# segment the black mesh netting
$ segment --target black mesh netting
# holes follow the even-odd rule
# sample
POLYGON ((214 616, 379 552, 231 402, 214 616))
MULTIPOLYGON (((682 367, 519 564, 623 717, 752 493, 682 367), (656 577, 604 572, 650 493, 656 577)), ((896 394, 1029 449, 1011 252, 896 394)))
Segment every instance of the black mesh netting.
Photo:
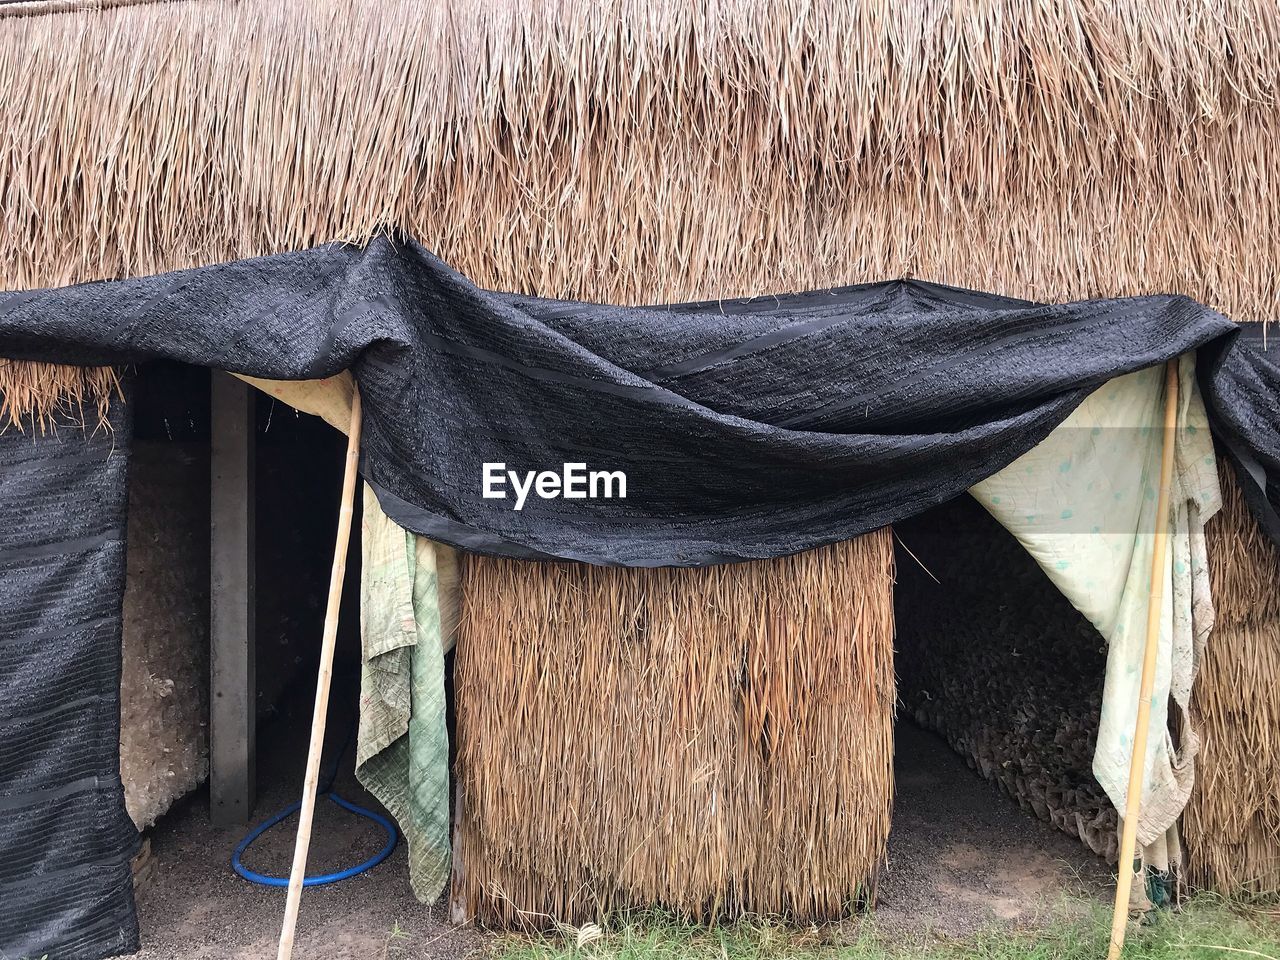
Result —
POLYGON ((389 515, 415 533, 478 552, 640 566, 686 566, 782 555, 853 537, 942 503, 998 470, 1039 442, 1095 388, 1112 378, 1200 348, 1211 415, 1267 472, 1280 465, 1280 439, 1272 423, 1277 370, 1246 349, 1236 324, 1185 297, 1161 296, 1042 305, 912 281, 668 307, 630 308, 529 298, 480 290, 420 247, 381 239, 364 248, 336 245, 144 278, 0 295, 0 356, 74 363, 121 363, 161 357, 273 379, 308 379, 353 370, 365 404, 361 468, 389 515), (523 508, 481 495, 485 463, 501 463, 524 474, 576 463, 627 475, 627 498, 530 498, 523 508))
POLYGON ((125 404, 116 404, 111 429, 85 430, 64 421, 55 432, 0 432, 0 957, 88 960, 137 950, 138 943, 130 863, 139 843, 137 833, 125 810, 119 763, 121 607, 125 572, 126 483, 129 431, 125 404))

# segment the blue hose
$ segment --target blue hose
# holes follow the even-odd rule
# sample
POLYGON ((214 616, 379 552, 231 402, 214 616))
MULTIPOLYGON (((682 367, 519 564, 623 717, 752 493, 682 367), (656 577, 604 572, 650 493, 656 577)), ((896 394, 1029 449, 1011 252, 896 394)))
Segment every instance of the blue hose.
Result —
MULTIPOLYGON (((388 818, 346 800, 331 790, 337 774, 337 768, 346 749, 346 743, 327 776, 324 790, 319 794, 347 811, 376 823, 385 831, 387 838, 385 845, 378 853, 358 865, 329 874, 305 876, 303 887, 326 885, 356 876, 378 865, 394 851, 398 837, 396 827, 388 818)), ((261 874, 244 866, 241 857, 261 835, 299 810, 301 801, 293 803, 254 828, 239 842, 231 858, 231 864, 236 873, 252 883, 274 887, 288 887, 289 878, 261 874)))

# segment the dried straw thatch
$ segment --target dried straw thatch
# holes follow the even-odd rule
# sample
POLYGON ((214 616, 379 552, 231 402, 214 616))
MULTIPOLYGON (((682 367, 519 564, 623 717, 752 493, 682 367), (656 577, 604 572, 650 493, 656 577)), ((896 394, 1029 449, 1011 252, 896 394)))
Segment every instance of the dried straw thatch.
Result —
POLYGON ((1212 586, 1218 617, 1193 695, 1193 707, 1204 740, 1197 764, 1198 780, 1183 819, 1190 880, 1197 885, 1223 891, 1280 892, 1280 552, 1258 530, 1235 483, 1224 483, 1224 510, 1209 526, 1212 586))
MULTIPOLYGON (((579 0, 421 4, 413 0, 222 0, 117 5, 58 1, 0 6, 0 287, 33 287, 159 271, 395 230, 409 231, 480 284, 539 294, 633 303, 765 292, 911 275, 1044 300, 1159 291, 1187 293, 1244 321, 1273 318, 1280 288, 1280 6, 1257 0, 923 2, 579 0)), ((0 420, 40 419, 57 403, 102 404, 115 384, 112 373, 0 363, 0 420)), ((1265 702, 1277 685, 1260 653, 1280 643, 1275 610, 1248 622, 1256 642, 1229 644, 1224 626, 1201 684, 1201 701, 1265 702)), ((1221 554, 1218 603, 1272 572, 1255 553, 1221 554)), ((1225 798, 1251 775, 1232 759, 1209 774, 1225 798)), ((1252 715, 1268 758, 1280 756, 1276 715, 1252 715)), ((1280 839, 1254 832, 1263 859, 1280 853, 1280 839)))
POLYGON ((507 925, 579 922, 617 907, 660 904, 694 918, 741 912, 783 913, 805 920, 837 916, 866 899, 882 864, 890 822, 893 726, 892 605, 893 557, 890 534, 883 530, 848 543, 772 562, 696 570, 614 570, 575 564, 539 565, 472 557, 466 563, 455 679, 458 709, 460 812, 454 898, 481 921, 507 925))
MULTIPOLYGON (((1280 185, 1275 94, 1280 76, 1280 8, 1258 0, 1141 2, 885 3, 639 0, 423 4, 410 0, 192 0, 0 19, 0 285, 26 287, 144 273, 404 229, 480 283, 548 295, 645 302, 821 286, 911 274, 1005 293, 1051 299, 1150 291, 1183 291, 1246 320, 1275 314, 1280 241, 1274 196, 1280 185)), ((12 414, 45 407, 70 386, 101 396, 103 378, 10 365, 0 372, 12 414)))

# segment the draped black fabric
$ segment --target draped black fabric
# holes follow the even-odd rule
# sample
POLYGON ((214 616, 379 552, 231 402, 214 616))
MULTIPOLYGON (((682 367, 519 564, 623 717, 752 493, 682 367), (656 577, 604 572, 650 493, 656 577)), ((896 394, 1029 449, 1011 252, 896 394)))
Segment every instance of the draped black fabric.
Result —
POLYGON ((1213 420, 1214 435, 1235 467, 1235 473, 1251 511, 1271 540, 1280 546, 1280 341, 1261 324, 1241 325, 1238 337, 1200 366, 1200 378, 1213 420))
POLYGON ((383 239, 363 248, 339 245, 132 280, 0 295, 0 355, 79 363, 124 363, 162 357, 269 378, 317 378, 353 368, 365 403, 362 470, 391 516, 415 532, 468 549, 507 555, 629 565, 695 565, 780 555, 855 536, 953 497, 1026 451, 1063 420, 1091 390, 1111 378, 1202 347, 1212 414, 1264 470, 1276 466, 1276 435, 1264 411, 1275 407, 1276 365, 1254 340, 1236 343, 1237 325, 1184 297, 1154 296, 1047 306, 912 281, 669 307, 627 308, 529 298, 480 290, 421 248, 383 239), (560 470, 564 462, 627 474, 626 499, 529 498, 518 511, 513 500, 481 497, 486 462, 518 471, 560 470))
POLYGON ((87 960, 136 951, 138 943, 130 862, 139 838, 125 810, 119 767, 121 617, 125 572, 125 524, 129 430, 126 405, 112 413, 113 429, 87 432, 65 421, 56 433, 0 432, 0 957, 87 960))

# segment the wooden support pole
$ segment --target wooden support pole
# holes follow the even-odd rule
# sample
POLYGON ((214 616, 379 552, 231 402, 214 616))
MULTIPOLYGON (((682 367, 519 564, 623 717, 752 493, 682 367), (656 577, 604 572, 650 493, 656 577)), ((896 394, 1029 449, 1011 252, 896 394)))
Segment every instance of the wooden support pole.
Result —
POLYGON ((353 392, 348 441, 336 540, 323 633, 316 696, 297 835, 277 960, 290 960, 304 879, 322 756, 333 661, 348 546, 352 524, 361 428, 360 394, 357 387, 353 392))
POLYGON ((1179 360, 1175 358, 1167 362, 1165 409, 1159 489, 1156 510, 1146 635, 1138 705, 1119 856, 1119 867, 1108 955, 1108 960, 1119 960, 1127 930, 1129 902, 1134 874, 1133 864, 1136 854, 1138 820, 1145 778, 1146 758, 1164 591, 1164 572, 1168 538, 1170 490, 1175 452, 1179 383, 1178 374, 1179 360))
POLYGON ((256 690, 255 657, 255 481, 255 392, 250 386, 224 373, 213 372, 211 382, 210 519, 210 817, 215 826, 239 826, 249 822, 254 802, 256 690))

